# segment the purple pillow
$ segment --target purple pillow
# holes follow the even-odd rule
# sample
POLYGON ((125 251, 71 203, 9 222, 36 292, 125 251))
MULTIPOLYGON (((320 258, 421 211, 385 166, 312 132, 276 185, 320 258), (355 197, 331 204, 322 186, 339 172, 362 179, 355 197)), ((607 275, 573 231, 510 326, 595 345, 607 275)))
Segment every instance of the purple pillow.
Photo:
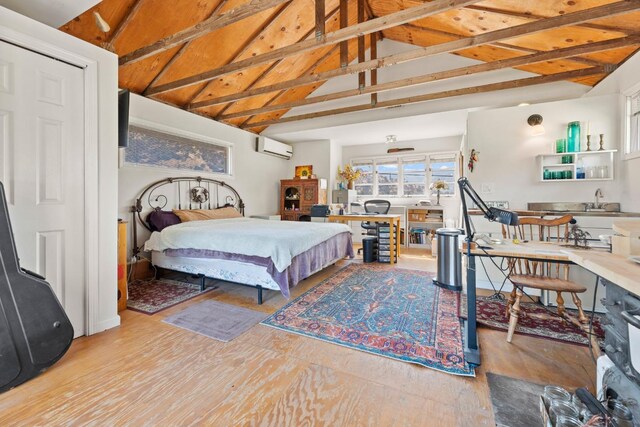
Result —
POLYGON ((177 215, 171 211, 154 210, 147 216, 146 220, 149 226, 152 231, 161 231, 165 228, 172 225, 179 224, 181 221, 177 215))

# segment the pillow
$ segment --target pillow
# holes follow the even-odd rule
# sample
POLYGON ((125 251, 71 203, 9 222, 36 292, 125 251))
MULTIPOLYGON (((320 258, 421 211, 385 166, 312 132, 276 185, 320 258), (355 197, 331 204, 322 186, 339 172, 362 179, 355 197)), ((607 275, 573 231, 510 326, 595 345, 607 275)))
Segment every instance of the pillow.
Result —
POLYGON ((179 217, 182 222, 217 219, 239 218, 243 215, 233 207, 223 207, 223 208, 208 210, 201 209, 197 210, 172 210, 179 217))
POLYGON ((179 224, 181 221, 179 217, 174 213, 170 211, 163 211, 158 209, 150 213, 149 214, 146 219, 147 223, 152 231, 161 231, 165 228, 172 225, 179 224))

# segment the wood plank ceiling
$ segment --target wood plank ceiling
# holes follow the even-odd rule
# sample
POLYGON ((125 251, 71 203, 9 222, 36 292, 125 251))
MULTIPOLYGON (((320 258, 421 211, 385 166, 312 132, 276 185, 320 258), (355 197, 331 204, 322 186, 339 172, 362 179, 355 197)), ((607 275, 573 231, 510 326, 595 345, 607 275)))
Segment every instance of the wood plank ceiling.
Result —
POLYGON ((414 0, 104 0, 93 8, 62 26, 60 30, 119 54, 120 62, 119 81, 120 87, 228 124, 259 133, 272 124, 393 106, 455 96, 513 88, 564 80, 593 86, 640 48, 640 0, 541 0, 535 1, 507 0, 434 0, 430 2, 414 0), (449 78, 502 69, 507 67, 534 73, 540 76, 379 102, 377 93, 449 78), (377 69, 443 52, 447 52, 485 62, 480 64, 377 85, 377 69), (370 93, 370 101, 360 105, 288 117, 281 117, 293 107, 352 97, 370 93), (358 86, 338 93, 312 97, 308 96, 330 78, 359 72, 358 86), (376 59, 377 43, 383 38, 415 45, 415 50, 376 59), (95 24, 95 11, 111 26, 105 33, 95 24), (364 73, 370 73, 368 85, 364 73))

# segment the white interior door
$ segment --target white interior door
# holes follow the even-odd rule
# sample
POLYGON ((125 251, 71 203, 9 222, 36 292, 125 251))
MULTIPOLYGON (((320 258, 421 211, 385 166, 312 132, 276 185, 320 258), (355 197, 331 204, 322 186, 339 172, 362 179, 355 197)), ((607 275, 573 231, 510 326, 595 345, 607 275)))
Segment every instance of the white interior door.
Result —
POLYGON ((84 232, 84 73, 82 69, 31 51, 0 41, 0 178, 5 186, 17 249, 21 266, 45 276, 64 307, 74 327, 76 336, 84 335, 86 325, 84 232))

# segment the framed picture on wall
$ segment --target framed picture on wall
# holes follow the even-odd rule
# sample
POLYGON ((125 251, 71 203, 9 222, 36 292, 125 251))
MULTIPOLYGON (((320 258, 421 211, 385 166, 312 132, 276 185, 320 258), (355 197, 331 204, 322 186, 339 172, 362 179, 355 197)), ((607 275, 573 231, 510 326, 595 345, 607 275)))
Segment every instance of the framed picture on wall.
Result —
POLYGON ((313 165, 303 165, 301 166, 296 166, 295 171, 295 178, 303 179, 307 179, 311 177, 313 169, 313 165))
POLYGON ((129 128, 129 144, 124 150, 124 166, 137 166, 163 168, 232 176, 231 164, 232 144, 201 135, 135 119, 131 121, 129 128))

